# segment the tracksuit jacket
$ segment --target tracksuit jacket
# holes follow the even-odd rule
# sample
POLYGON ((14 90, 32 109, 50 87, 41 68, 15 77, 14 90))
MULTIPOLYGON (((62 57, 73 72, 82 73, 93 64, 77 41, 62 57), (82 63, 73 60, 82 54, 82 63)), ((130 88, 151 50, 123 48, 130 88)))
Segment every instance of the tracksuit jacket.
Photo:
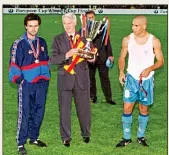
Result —
POLYGON ((42 37, 38 36, 33 40, 28 40, 27 33, 23 33, 25 34, 13 43, 10 50, 9 75, 9 80, 14 83, 18 84, 18 112, 17 135, 17 141, 18 145, 24 145, 28 137, 32 140, 36 140, 38 138, 39 134, 40 127, 43 119, 46 99, 49 82, 50 77, 49 60, 46 41, 42 37), (35 62, 36 59, 32 48, 29 42, 31 42, 35 50, 34 51, 37 51, 37 47, 39 49, 38 63, 35 62), (39 42, 38 46, 37 46, 37 42, 39 42))

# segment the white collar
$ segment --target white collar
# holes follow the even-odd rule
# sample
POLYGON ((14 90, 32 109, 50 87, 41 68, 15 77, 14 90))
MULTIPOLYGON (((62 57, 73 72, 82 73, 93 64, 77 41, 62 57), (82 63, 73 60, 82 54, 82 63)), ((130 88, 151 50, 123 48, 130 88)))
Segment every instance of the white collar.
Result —
POLYGON ((68 34, 69 38, 70 36, 71 35, 73 36, 72 39, 74 39, 74 35, 75 34, 68 34))

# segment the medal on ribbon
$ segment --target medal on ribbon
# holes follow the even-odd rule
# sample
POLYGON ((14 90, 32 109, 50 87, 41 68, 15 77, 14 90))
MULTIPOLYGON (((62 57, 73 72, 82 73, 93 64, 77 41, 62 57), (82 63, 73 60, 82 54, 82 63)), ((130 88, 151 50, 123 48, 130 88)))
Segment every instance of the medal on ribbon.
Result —
POLYGON ((33 62, 38 63, 39 63, 38 57, 40 52, 39 49, 39 45, 40 47, 39 42, 39 38, 37 38, 37 42, 36 51, 35 49, 32 42, 28 39, 30 45, 33 53, 36 60, 33 62))

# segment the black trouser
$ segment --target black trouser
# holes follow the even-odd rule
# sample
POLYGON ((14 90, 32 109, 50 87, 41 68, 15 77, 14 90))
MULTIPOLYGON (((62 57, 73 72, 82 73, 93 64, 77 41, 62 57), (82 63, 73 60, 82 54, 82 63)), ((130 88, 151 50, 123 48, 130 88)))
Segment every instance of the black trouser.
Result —
POLYGON ((109 75, 109 69, 104 65, 106 64, 101 63, 97 63, 91 64, 93 63, 87 63, 89 64, 89 68, 90 82, 90 95, 91 99, 96 97, 97 95, 96 80, 95 76, 96 72, 97 67, 98 68, 99 74, 101 85, 104 95, 106 99, 106 101, 110 101, 112 99, 112 95, 110 81, 109 77, 108 73, 109 75))
POLYGON ((90 103, 90 101, 89 90, 82 90, 79 86, 77 82, 77 80, 75 80, 75 82, 74 86, 72 90, 59 90, 58 92, 59 102, 60 120, 60 133, 62 140, 62 141, 71 139, 71 110, 72 98, 74 95, 74 99, 76 107, 77 115, 79 120, 81 131, 82 138, 83 137, 90 137, 91 118, 90 103))

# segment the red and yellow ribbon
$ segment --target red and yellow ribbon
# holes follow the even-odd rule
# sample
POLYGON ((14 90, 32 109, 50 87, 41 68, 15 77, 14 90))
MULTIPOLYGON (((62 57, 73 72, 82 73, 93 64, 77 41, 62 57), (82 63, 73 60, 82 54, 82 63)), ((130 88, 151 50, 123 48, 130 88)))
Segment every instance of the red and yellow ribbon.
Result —
MULTIPOLYGON (((64 65, 64 69, 68 72, 73 75, 74 74, 75 74, 74 68, 76 64, 77 64, 83 61, 84 59, 85 58, 80 58, 78 55, 74 54, 72 59, 72 63, 69 65, 64 65)), ((78 34, 77 33, 74 39, 73 46, 72 48, 80 48, 78 49, 83 48, 84 48, 85 45, 81 39, 80 35, 78 34)))

